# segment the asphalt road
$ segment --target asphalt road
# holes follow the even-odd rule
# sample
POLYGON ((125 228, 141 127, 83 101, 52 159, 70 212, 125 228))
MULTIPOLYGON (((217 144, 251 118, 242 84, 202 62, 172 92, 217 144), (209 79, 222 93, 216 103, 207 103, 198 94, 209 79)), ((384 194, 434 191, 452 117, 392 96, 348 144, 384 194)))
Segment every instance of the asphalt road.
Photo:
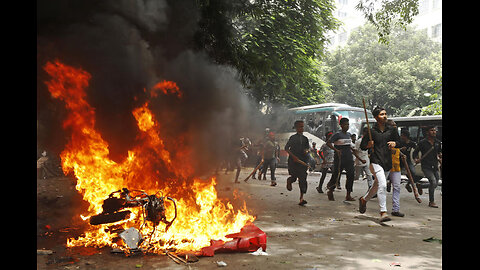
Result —
MULTIPOLYGON (((218 177, 217 190, 219 197, 232 197, 234 192, 245 199, 250 213, 256 216, 255 224, 267 234, 267 255, 257 256, 247 253, 219 253, 212 257, 202 257, 199 261, 188 266, 177 264, 165 256, 159 255, 139 255, 128 257, 110 252, 111 248, 80 248, 66 249, 65 239, 81 232, 81 226, 73 211, 82 203, 81 196, 75 191, 73 179, 64 177, 47 179, 37 179, 37 249, 47 249, 55 252, 50 255, 37 255, 37 269, 215 269, 219 267, 216 262, 223 261, 228 269, 385 269, 400 267, 404 269, 442 269, 442 244, 436 241, 428 242, 422 240, 433 237, 437 239, 442 239, 442 198, 439 187, 435 194, 438 209, 428 207, 428 190, 424 190, 421 204, 416 202, 412 193, 408 193, 402 183, 401 198, 401 212, 405 213, 405 218, 393 217, 390 222, 379 223, 379 210, 377 198, 368 202, 366 214, 359 214, 357 202, 343 203, 345 195, 345 174, 341 177, 342 191, 335 191, 336 201, 328 201, 326 194, 319 194, 314 187, 318 185, 320 173, 310 173, 308 177, 308 191, 304 198, 309 202, 304 206, 298 206, 299 193, 298 184, 294 182, 292 191, 286 191, 287 170, 280 167, 277 171, 277 187, 270 187, 270 180, 251 180, 237 184, 233 183, 234 172, 229 172, 226 176, 222 171, 218 177)), ((367 181, 355 181, 353 195, 356 199, 367 191, 367 181)), ((243 168, 239 179, 244 179, 253 168, 243 168)), ((387 208, 391 211, 391 193, 387 194, 387 208)), ((330 179, 330 173, 326 179, 325 184, 330 179)))

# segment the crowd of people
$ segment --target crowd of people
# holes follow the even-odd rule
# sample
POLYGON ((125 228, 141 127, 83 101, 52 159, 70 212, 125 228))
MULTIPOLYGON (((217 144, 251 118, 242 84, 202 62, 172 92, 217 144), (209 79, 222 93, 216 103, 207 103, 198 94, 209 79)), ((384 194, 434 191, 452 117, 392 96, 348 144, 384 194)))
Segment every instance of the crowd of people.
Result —
MULTIPOLYGON (((323 187, 328 171, 332 171, 330 178, 325 186, 328 200, 335 201, 334 190, 341 189, 341 173, 345 170, 346 178, 345 188, 346 192, 345 201, 357 201, 352 195, 354 180, 359 180, 361 174, 367 181, 368 189, 366 193, 358 199, 360 213, 365 213, 368 201, 377 197, 381 222, 392 220, 387 213, 387 192, 392 192, 392 216, 404 217, 400 209, 401 175, 408 165, 409 175, 419 194, 423 195, 423 189, 428 187, 429 197, 428 207, 439 208, 435 202, 435 190, 438 185, 442 154, 441 141, 436 138, 436 126, 425 126, 425 137, 417 144, 410 139, 410 135, 408 129, 402 129, 400 135, 395 122, 387 118, 386 109, 377 106, 372 112, 376 122, 372 127, 365 127, 357 140, 356 134, 349 134, 349 119, 344 117, 339 120, 340 129, 337 133, 326 132, 326 143, 317 150, 314 142, 310 148, 309 139, 303 135, 304 129, 304 120, 296 120, 293 127, 297 132, 288 139, 284 149, 288 154, 288 175, 286 187, 291 192, 293 183, 298 181, 300 195, 298 204, 302 206, 306 204, 305 196, 308 185, 307 180, 308 170, 313 170, 315 165, 319 164, 321 174, 319 184, 315 189, 320 193, 324 193, 323 187), (428 178, 428 184, 419 181, 424 177, 428 178), (421 168, 421 173, 415 168, 418 163, 421 168)), ((239 183, 238 178, 242 164, 247 158, 245 150, 249 147, 254 147, 257 155, 255 169, 248 177, 266 180, 266 172, 270 169, 271 186, 276 186, 275 170, 279 161, 280 146, 275 138, 275 133, 266 128, 264 139, 253 145, 242 138, 236 150, 235 160, 237 170, 234 183, 239 183)), ((407 192, 412 192, 412 187, 409 181, 405 186, 407 192)))

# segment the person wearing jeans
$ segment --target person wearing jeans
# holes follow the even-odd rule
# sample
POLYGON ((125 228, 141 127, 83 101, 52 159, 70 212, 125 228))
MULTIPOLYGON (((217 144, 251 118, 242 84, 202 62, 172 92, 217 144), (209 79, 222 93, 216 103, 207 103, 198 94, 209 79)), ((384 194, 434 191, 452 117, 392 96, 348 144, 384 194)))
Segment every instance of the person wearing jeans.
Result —
POLYGON ((261 174, 265 177, 267 169, 270 168, 271 176, 271 186, 276 186, 276 180, 275 173, 277 161, 279 160, 279 147, 278 143, 275 139, 275 133, 271 131, 268 135, 268 140, 265 141, 262 153, 262 159, 264 160, 263 167, 261 174))
POLYGON ((393 148, 392 151, 392 168, 387 178, 389 178, 393 187, 392 198, 392 211, 391 213, 393 216, 404 217, 404 214, 400 212, 400 201, 401 181, 400 158, 400 150, 397 148, 393 148))
POLYGON ((439 175, 438 162, 438 158, 442 153, 442 149, 441 141, 436 138, 436 131, 437 131, 435 126, 429 126, 425 129, 426 131, 426 138, 419 142, 417 147, 412 154, 416 164, 420 162, 422 171, 429 182, 429 207, 438 208, 434 200, 434 194, 435 190, 438 185, 439 175), (422 157, 419 160, 418 155, 420 151, 422 153, 422 157))

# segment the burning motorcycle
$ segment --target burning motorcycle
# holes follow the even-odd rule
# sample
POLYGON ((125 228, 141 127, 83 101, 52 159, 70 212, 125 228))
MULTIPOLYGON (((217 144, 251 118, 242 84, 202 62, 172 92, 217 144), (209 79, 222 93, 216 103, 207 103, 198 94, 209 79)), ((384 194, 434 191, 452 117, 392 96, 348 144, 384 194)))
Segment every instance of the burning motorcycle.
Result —
MULTIPOLYGON (((148 195, 144 190, 129 190, 126 188, 122 188, 121 190, 115 191, 109 194, 108 198, 104 200, 102 207, 102 213, 90 217, 90 225, 96 225, 114 223, 119 221, 128 219, 130 215, 131 211, 125 208, 142 207, 142 214, 144 222, 139 228, 143 227, 148 220, 153 223, 154 229, 150 236, 154 234, 155 229, 160 222, 166 223, 165 232, 167 231, 177 217, 177 208, 175 200, 170 197, 164 197, 163 194, 159 196, 160 191, 155 194, 148 195), (174 205, 175 213, 173 220, 168 221, 165 214, 165 203, 166 199, 172 201, 174 205)), ((130 249, 136 249, 143 239, 138 229, 132 227, 118 235, 124 240, 124 241, 130 249)))

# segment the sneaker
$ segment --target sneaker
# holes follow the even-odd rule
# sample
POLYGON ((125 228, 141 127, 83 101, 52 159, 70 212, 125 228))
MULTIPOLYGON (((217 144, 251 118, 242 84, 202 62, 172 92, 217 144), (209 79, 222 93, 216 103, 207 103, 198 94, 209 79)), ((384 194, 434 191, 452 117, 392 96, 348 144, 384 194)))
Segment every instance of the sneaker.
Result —
POLYGON ((291 176, 287 178, 287 183, 286 187, 288 191, 291 191, 292 189, 292 181, 293 183, 292 178, 291 176))
POLYGON ((434 208, 438 208, 438 206, 433 202, 429 202, 429 205, 427 206, 434 208))
POLYGON ((318 192, 319 193, 324 193, 322 189, 321 188, 317 186, 316 189, 318 192))
POLYGON ((412 188, 408 182, 405 186, 406 190, 410 193, 412 192, 412 188))
POLYGON ((398 212, 391 212, 391 215, 394 216, 400 217, 404 217, 404 213, 398 212))
POLYGON ((269 186, 276 186, 277 185, 275 181, 271 181, 271 185, 269 186))

